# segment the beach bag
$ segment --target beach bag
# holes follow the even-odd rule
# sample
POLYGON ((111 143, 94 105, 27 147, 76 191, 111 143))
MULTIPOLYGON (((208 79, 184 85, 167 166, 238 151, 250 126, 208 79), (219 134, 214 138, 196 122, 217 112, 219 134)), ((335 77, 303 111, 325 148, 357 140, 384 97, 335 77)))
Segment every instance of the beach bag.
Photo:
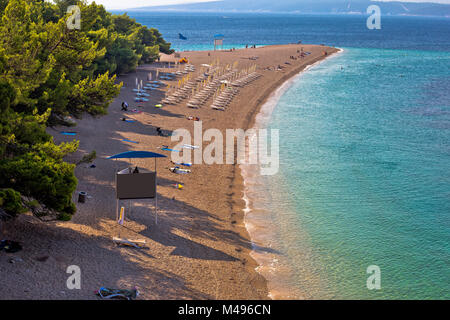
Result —
POLYGON ((136 287, 132 290, 118 289, 114 289, 102 287, 95 293, 99 296, 104 299, 122 299, 131 300, 135 299, 139 296, 139 292, 136 287))
POLYGON ((0 251, 3 250, 8 253, 14 253, 18 252, 22 250, 22 246, 17 242, 9 240, 3 240, 1 241, 0 242, 0 251))

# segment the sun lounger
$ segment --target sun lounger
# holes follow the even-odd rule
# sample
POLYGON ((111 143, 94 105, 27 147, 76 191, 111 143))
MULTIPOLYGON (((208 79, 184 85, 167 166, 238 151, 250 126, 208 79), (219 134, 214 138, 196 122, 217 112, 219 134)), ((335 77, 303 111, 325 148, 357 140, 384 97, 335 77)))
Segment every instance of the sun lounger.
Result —
POLYGON ((115 289, 108 288, 102 287, 95 293, 99 296, 104 299, 110 299, 119 298, 123 299, 130 300, 136 299, 139 295, 139 291, 135 287, 133 290, 115 289))
POLYGON ((146 241, 144 240, 131 240, 114 237, 112 241, 118 245, 131 246, 131 247, 140 248, 145 247, 146 243, 146 241))
POLYGON ((180 167, 176 167, 174 168, 170 168, 170 171, 176 174, 190 174, 191 172, 191 170, 185 169, 181 169, 180 167))

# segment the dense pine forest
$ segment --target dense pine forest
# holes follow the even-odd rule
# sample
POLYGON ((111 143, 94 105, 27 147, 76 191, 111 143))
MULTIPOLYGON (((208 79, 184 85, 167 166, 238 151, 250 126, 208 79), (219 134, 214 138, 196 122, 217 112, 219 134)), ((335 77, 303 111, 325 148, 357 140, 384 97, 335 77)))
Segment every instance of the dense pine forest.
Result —
POLYGON ((150 63, 159 57, 160 52, 171 54, 170 43, 165 42, 158 30, 141 25, 126 15, 114 15, 106 11, 103 6, 83 1, 57 0, 53 2, 33 0, 0 0, 0 213, 0 219, 12 218, 23 212, 32 211, 36 216, 54 215, 63 220, 69 220, 77 209, 71 199, 78 183, 74 173, 76 164, 65 162, 65 157, 78 149, 78 142, 55 144, 51 135, 46 132, 47 127, 58 125, 72 125, 70 118, 78 119, 85 115, 98 116, 106 114, 108 106, 119 93, 122 84, 117 81, 116 76, 134 70, 139 64, 150 63), (79 28, 71 28, 68 23, 74 14, 67 8, 75 4, 80 8, 81 20, 79 28))

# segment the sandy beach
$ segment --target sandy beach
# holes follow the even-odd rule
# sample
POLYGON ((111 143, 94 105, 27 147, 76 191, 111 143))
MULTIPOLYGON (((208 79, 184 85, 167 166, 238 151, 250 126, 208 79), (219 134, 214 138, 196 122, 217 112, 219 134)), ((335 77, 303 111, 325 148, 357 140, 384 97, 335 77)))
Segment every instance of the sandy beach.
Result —
MULTIPOLYGON (((251 257, 252 243, 244 223, 243 179, 238 165, 194 165, 190 175, 178 175, 170 172, 170 153, 157 149, 163 145, 175 146, 169 137, 160 137, 155 128, 170 131, 182 128, 193 131, 194 121, 187 120, 188 116, 200 117, 203 129, 216 128, 224 133, 226 129, 251 128, 260 107, 278 87, 310 65, 338 51, 331 47, 295 44, 229 51, 180 52, 181 57, 186 57, 199 71, 202 64, 210 64, 218 59, 222 66, 238 62, 238 69, 244 69, 256 65, 257 71, 262 77, 241 89, 225 112, 210 109, 212 99, 201 109, 191 109, 186 106, 186 100, 176 105, 166 105, 160 109, 153 107, 164 98, 165 90, 152 90, 149 103, 134 103, 136 77, 145 82, 150 72, 155 80, 158 64, 142 66, 135 72, 118 78, 124 85, 120 94, 110 106, 108 115, 97 118, 86 116, 73 128, 67 129, 78 134, 74 137, 59 134, 64 128, 49 129, 56 142, 80 140, 80 149, 67 161, 76 162, 94 149, 98 155, 93 169, 87 163, 76 167, 76 175, 79 181, 77 192, 84 191, 89 195, 85 204, 77 204, 78 211, 71 222, 44 222, 25 213, 15 221, 2 224, 2 238, 21 242, 23 250, 15 254, 0 253, 0 272, 1 276, 0 299, 99 299, 93 292, 102 287, 131 289, 137 287, 140 293, 139 299, 268 299, 267 281, 255 271, 257 264, 251 257), (143 150, 167 154, 168 158, 158 160, 158 225, 155 221, 154 200, 142 200, 126 203, 127 220, 120 232, 121 237, 147 240, 147 249, 116 247, 111 238, 118 235, 119 227, 115 219, 114 172, 129 167, 128 162, 107 160, 108 156, 131 150, 143 150), (67 290, 67 266, 80 266, 82 290, 67 290), (127 101, 132 109, 139 109, 141 113, 121 111, 122 101, 127 101), (303 58, 291 59, 302 48, 310 54, 303 58), (184 184, 184 190, 178 190, 172 186, 178 183, 184 184), (124 117, 137 121, 132 123, 121 121, 124 117), (276 71, 278 65, 283 66, 282 70, 276 71)), ((154 161, 132 161, 133 165, 154 170, 154 161)), ((74 201, 78 200, 78 194, 74 194, 74 201)))

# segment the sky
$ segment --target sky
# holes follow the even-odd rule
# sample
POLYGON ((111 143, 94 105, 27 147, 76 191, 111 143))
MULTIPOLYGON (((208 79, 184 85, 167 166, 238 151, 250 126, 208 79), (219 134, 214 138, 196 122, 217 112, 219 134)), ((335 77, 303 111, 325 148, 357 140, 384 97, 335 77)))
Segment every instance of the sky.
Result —
MULTIPOLYGON (((127 1, 121 0, 94 0, 98 4, 102 4, 108 9, 122 9, 142 7, 150 6, 167 5, 185 3, 199 2, 203 2, 214 1, 212 0, 125 0, 127 1)), ((426 2, 443 3, 450 4, 450 0, 397 0, 395 1, 410 2, 426 2)), ((392 1, 390 0, 378 0, 381 1, 392 1)))
POLYGON ((121 9, 132 8, 152 6, 167 5, 187 3, 202 2, 208 2, 214 0, 125 0, 127 1, 121 0, 94 0, 98 4, 102 4, 108 9, 121 9))

